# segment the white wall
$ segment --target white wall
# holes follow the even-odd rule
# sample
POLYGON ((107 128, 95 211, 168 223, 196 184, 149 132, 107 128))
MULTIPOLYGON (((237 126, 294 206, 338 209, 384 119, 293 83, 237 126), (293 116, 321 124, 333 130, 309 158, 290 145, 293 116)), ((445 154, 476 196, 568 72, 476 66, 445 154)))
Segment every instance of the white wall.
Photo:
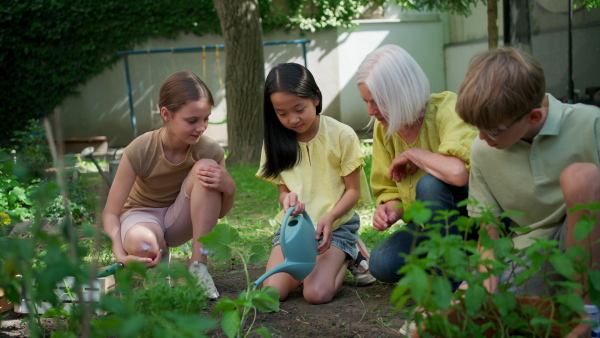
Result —
POLYGON ((339 84, 341 107, 341 120, 356 130, 362 130, 369 121, 365 105, 360 97, 356 83, 356 70, 366 55, 377 48, 387 44, 395 44, 407 50, 423 69, 430 82, 431 92, 440 92, 446 90, 445 80, 443 41, 444 37, 442 23, 437 15, 426 14, 419 18, 417 14, 410 20, 375 21, 361 22, 359 26, 351 30, 341 31, 338 40, 338 52, 340 56, 338 66, 340 75, 339 84))
MULTIPOLYGON (((324 114, 333 117, 361 131, 368 121, 364 104, 360 99, 356 85, 356 69, 366 54, 384 44, 394 43, 401 46, 414 56, 429 77, 433 93, 445 90, 445 77, 443 48, 444 30, 438 16, 429 14, 416 14, 388 22, 361 23, 356 29, 332 29, 312 34, 286 33, 281 32, 265 35, 263 41, 278 41, 300 39, 312 39, 307 46, 307 64, 323 93, 324 114)), ((112 67, 78 88, 82 95, 67 98, 61 105, 64 137, 78 137, 107 136, 111 147, 125 146, 134 138, 127 92, 124 61, 120 60, 112 67)), ((202 52, 147 54, 128 55, 128 60, 138 135, 161 126, 161 122, 156 113, 159 87, 167 76, 176 71, 189 70, 203 78, 212 92, 216 102, 210 121, 221 121, 226 118, 225 92, 219 82, 224 81, 226 51, 221 51, 219 62, 214 51, 207 51, 205 65, 207 75, 203 75, 202 52)), ((208 35, 200 37, 192 35, 182 35, 177 40, 155 39, 133 49, 140 50, 193 47, 223 43, 220 36, 208 35)), ((264 46, 265 74, 277 63, 284 62, 304 63, 301 45, 264 46)), ((226 124, 210 126, 205 134, 225 144, 227 137, 226 124)))

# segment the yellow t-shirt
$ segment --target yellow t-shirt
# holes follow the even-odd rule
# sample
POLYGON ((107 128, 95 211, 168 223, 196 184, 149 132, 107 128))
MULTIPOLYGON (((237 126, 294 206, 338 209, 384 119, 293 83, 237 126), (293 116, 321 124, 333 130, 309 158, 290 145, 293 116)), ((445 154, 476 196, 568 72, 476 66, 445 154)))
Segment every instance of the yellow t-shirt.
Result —
POLYGON ((470 150, 471 144, 478 133, 477 129, 465 123, 455 112, 455 107, 457 95, 451 92, 445 92, 437 94, 431 94, 426 110, 421 128, 417 137, 413 143, 409 145, 396 133, 389 138, 386 136, 387 128, 377 121, 375 122, 372 166, 371 175, 371 186, 378 205, 387 201, 397 199, 404 203, 410 204, 416 200, 416 186, 418 181, 427 173, 420 168, 412 175, 400 182, 396 182, 388 178, 389 169, 394 158, 409 148, 420 148, 436 153, 454 156, 464 161, 466 168, 470 170, 470 150))
POLYGON ((136 179, 122 212, 122 214, 131 209, 144 207, 159 208, 170 206, 175 200, 181 189, 181 185, 193 166, 199 159, 208 158, 220 163, 224 156, 224 151, 217 142, 206 136, 202 135, 197 143, 189 147, 185 160, 178 164, 172 164, 165 158, 162 146, 161 137, 164 127, 144 134, 136 138, 126 147, 125 152, 133 170, 136 174, 136 179))
MULTIPOLYGON (((341 198, 345 190, 344 176, 348 175, 360 167, 360 197, 357 205, 361 203, 371 204, 371 196, 364 171, 364 155, 360 149, 358 137, 352 128, 330 117, 321 115, 317 135, 309 142, 299 142, 302 156, 301 162, 292 168, 284 171, 274 178, 267 179, 262 176, 260 168, 255 176, 276 185, 285 185, 289 190, 298 194, 299 201, 306 204, 306 211, 315 225, 322 216, 331 211, 341 198)), ((333 230, 349 221, 355 213, 353 208, 333 223, 333 230)), ((281 211, 274 219, 281 224, 285 213, 281 211)), ((260 167, 262 168, 266 159, 263 147, 260 167)))

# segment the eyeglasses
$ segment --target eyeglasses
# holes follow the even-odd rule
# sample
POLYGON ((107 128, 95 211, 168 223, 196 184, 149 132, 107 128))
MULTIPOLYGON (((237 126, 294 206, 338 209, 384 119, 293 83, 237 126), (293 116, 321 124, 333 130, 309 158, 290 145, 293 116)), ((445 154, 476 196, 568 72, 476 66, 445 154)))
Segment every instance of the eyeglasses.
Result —
POLYGON ((531 109, 527 111, 519 116, 506 126, 502 125, 494 129, 490 130, 480 129, 487 137, 493 140, 497 140, 497 137, 519 121, 525 116, 529 113, 532 111, 530 110, 541 108, 541 106, 536 106, 531 109))

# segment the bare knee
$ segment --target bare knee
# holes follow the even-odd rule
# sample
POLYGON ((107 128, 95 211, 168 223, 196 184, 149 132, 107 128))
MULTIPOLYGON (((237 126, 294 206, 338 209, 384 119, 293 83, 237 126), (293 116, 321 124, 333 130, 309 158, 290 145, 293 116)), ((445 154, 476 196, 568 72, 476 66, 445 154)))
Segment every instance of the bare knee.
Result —
POLYGON ((306 301, 310 303, 315 305, 324 304, 329 302, 333 299, 334 293, 333 291, 321 286, 316 288, 308 288, 305 284, 304 293, 304 297, 306 301))
POLYGON ((213 165, 218 165, 218 163, 212 159, 204 158, 199 160, 194 164, 193 169, 195 171, 213 165))
POLYGON ((162 234, 162 230, 158 225, 151 223, 141 223, 133 226, 126 234, 123 245, 125 250, 128 254, 143 257, 147 257, 152 258, 156 257, 161 248, 166 248, 165 239, 159 234, 162 234))
POLYGON ((576 203, 588 203, 600 200, 600 170, 594 163, 574 163, 564 169, 560 176, 560 184, 567 204, 576 203))
POLYGON ((205 193, 209 193, 213 190, 202 185, 198 177, 200 172, 208 169, 212 165, 218 165, 218 163, 211 159, 199 159, 194 165, 190 171, 187 178, 186 187, 187 193, 191 196, 193 190, 197 190, 202 191, 205 193))

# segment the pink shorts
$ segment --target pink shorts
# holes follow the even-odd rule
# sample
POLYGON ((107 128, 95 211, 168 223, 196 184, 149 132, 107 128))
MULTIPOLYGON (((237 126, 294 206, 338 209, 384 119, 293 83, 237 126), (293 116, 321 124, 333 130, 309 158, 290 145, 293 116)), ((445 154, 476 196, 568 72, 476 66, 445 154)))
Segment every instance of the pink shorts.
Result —
POLYGON ((187 177, 183 182, 179 193, 176 199, 172 205, 168 207, 158 208, 137 208, 128 211, 120 217, 121 225, 121 238, 123 243, 128 231, 135 225, 141 223, 153 223, 158 225, 162 228, 167 246, 172 247, 178 247, 193 238, 190 205, 190 198, 187 193, 185 187, 187 177))

